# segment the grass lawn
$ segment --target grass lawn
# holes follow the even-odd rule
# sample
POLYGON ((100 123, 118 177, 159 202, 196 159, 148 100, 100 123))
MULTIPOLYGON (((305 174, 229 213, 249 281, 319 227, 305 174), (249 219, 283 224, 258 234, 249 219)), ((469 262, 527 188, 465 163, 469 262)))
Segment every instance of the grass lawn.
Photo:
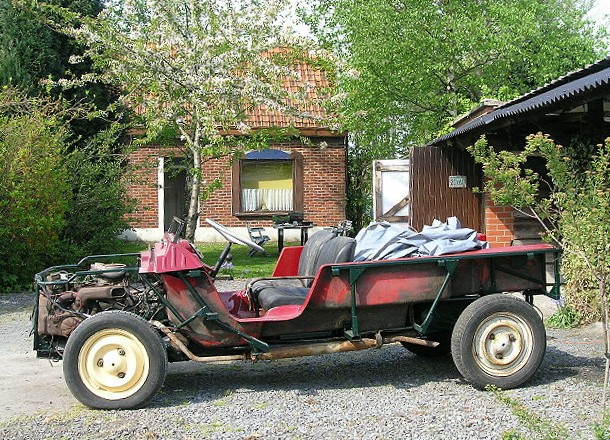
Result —
MULTIPOLYGON (((267 255, 258 253, 251 257, 248 255, 250 248, 246 246, 233 244, 231 248, 232 261, 233 265, 232 274, 234 278, 241 279, 270 276, 272 273, 279 256, 276 242, 266 244, 265 248, 267 255)), ((227 243, 201 243, 196 246, 203 253, 205 263, 213 266, 218 259, 226 244, 227 243)), ((222 269, 220 274, 226 274, 228 270, 222 269)), ((287 243, 288 246, 296 244, 287 243)))
MULTIPOLYGON (((266 244, 265 249, 268 255, 263 255, 258 253, 251 257, 248 257, 249 247, 240 245, 233 244, 231 250, 233 269, 229 271, 225 269, 221 270, 220 274, 231 274, 234 278, 241 279, 270 276, 273 271, 279 255, 276 242, 271 242, 266 244)), ((204 262, 210 266, 214 266, 227 243, 198 243, 197 248, 204 254, 204 262)), ((146 249, 146 245, 139 243, 125 243, 117 253, 125 253, 140 252, 146 249)), ((286 243, 286 246, 292 246, 297 245, 300 243, 286 243)))

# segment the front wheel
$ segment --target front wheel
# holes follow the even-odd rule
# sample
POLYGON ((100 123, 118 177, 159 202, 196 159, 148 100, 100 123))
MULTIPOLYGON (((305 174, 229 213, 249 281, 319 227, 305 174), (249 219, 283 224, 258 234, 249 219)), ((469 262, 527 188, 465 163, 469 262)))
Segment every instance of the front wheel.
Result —
POLYGON ((503 389, 515 388, 530 379, 540 366, 546 349, 546 333, 542 320, 534 309, 524 301, 518 298, 503 294, 495 294, 480 298, 468 306, 459 317, 453 331, 451 343, 452 356, 459 371, 465 379, 477 388, 483 388, 488 385, 493 385, 503 389))
POLYGON ((167 353, 157 332, 142 318, 132 313, 120 311, 109 311, 97 314, 83 321, 69 337, 64 352, 63 369, 66 382, 73 395, 86 406, 97 409, 131 409, 143 406, 155 395, 164 382, 167 368, 167 353))

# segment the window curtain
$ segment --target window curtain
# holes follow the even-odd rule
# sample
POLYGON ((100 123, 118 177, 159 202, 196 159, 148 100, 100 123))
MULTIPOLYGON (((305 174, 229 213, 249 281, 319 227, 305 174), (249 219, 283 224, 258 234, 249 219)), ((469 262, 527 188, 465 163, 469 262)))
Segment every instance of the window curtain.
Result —
POLYGON ((289 211, 293 210, 293 193, 292 189, 242 189, 242 207, 244 211, 257 211, 261 210, 276 211, 289 211))

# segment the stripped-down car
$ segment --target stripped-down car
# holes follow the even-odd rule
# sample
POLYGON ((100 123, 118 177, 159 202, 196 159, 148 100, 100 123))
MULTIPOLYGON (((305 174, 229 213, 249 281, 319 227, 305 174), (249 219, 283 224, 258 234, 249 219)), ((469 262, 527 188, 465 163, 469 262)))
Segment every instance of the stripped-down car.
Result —
POLYGON ((77 264, 52 267, 36 275, 38 293, 34 318, 34 347, 40 357, 63 358, 64 379, 76 398, 89 407, 107 409, 140 407, 146 404, 164 384, 168 361, 266 360, 377 348, 398 342, 416 354, 432 357, 450 352, 459 371, 473 386, 518 387, 537 371, 546 350, 545 328, 537 312, 532 306, 534 294, 559 296, 558 249, 546 244, 479 250, 450 255, 375 261, 353 262, 355 239, 320 230, 303 246, 284 248, 271 278, 250 280, 241 291, 219 292, 213 284, 233 244, 243 244, 260 251, 261 247, 211 220, 205 220, 229 241, 214 267, 205 264, 202 255, 191 243, 181 238, 182 224, 177 222, 152 249, 143 253, 86 257, 77 264), (556 281, 547 284, 546 265, 552 263, 556 281), (506 292, 523 292, 524 300, 506 292), (133 266, 123 262, 127 257, 134 260, 133 266), (121 263, 99 263, 111 259, 121 263))

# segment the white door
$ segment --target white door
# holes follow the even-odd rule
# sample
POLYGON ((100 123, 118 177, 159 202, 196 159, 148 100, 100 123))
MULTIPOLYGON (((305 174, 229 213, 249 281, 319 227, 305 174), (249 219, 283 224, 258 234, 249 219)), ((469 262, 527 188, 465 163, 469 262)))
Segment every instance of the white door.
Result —
POLYGON ((374 186, 373 191, 374 215, 376 221, 385 221, 410 224, 411 204, 410 190, 411 178, 411 167, 410 160, 406 159, 402 160, 382 160, 374 161, 373 166, 373 182, 374 186))

